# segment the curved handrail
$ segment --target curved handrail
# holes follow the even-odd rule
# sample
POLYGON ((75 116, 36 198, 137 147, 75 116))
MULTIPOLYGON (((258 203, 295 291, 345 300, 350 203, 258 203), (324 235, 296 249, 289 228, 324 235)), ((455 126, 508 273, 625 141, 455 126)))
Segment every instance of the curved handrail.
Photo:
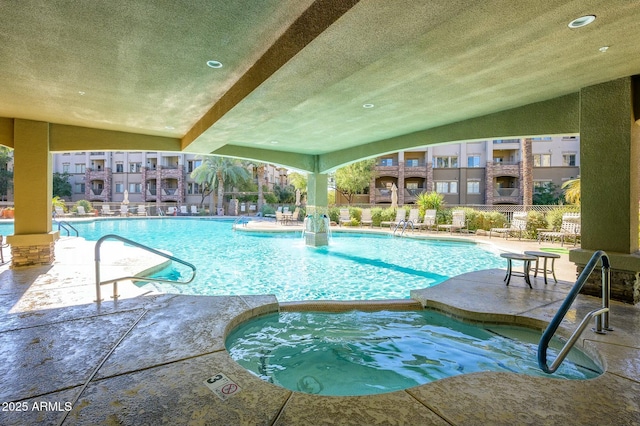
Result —
POLYGON ((53 218, 54 222, 58 224, 58 231, 60 231, 62 227, 67 233, 67 236, 70 236, 70 232, 68 227, 70 227, 75 233, 77 238, 79 235, 79 233, 77 229, 70 223, 66 221, 59 221, 55 218, 53 218))
POLYGON ((400 236, 404 236, 403 235, 406 229, 410 224, 413 233, 414 229, 414 226, 413 221, 409 220, 404 220, 404 219, 399 222, 398 223, 394 229, 393 233, 394 237, 396 232, 402 223, 403 225, 404 223, 400 236))
POLYGON ((609 327, 609 309, 610 289, 609 285, 610 273, 610 263, 608 255, 604 251, 600 250, 594 253, 589 261, 580 274, 573 287, 543 334, 539 343, 537 356, 539 367, 546 373, 550 374, 554 373, 566 357, 592 317, 596 316, 596 326, 594 330, 597 333, 603 333, 603 329, 609 331, 613 330, 609 327), (602 291, 603 307, 599 309, 589 312, 582 321, 561 350, 551 366, 547 366, 547 353, 548 345, 575 299, 600 260, 602 260, 602 291))
POLYGON ((117 282, 122 280, 143 281, 149 281, 165 283, 182 284, 189 284, 195 279, 196 273, 196 267, 190 263, 160 251, 115 234, 109 234, 102 237, 96 242, 95 249, 95 265, 96 287, 96 302, 101 303, 101 290, 99 286, 112 283, 114 284, 114 293, 113 298, 117 300, 117 282), (100 281, 100 248, 103 241, 108 239, 115 239, 168 259, 172 261, 180 263, 188 267, 192 270, 192 276, 186 281, 169 280, 160 278, 133 276, 126 276, 104 281, 100 281))

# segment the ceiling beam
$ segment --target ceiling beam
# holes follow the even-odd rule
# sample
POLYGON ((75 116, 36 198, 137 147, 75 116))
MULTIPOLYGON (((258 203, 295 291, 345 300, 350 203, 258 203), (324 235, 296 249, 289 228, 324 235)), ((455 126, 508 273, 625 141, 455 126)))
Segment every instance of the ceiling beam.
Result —
POLYGON ((57 124, 50 124, 50 150, 53 152, 86 151, 106 150, 115 151, 166 151, 173 152, 180 151, 180 139, 176 138, 131 133, 74 126, 57 124))
MULTIPOLYGON (((293 23, 247 72, 238 79, 233 85, 182 138, 181 149, 185 150, 188 146, 190 151, 204 152, 204 147, 200 147, 197 140, 204 133, 228 112, 271 76, 356 4, 360 0, 317 0, 293 23)), ((223 145, 225 141, 220 141, 219 146, 223 145)))

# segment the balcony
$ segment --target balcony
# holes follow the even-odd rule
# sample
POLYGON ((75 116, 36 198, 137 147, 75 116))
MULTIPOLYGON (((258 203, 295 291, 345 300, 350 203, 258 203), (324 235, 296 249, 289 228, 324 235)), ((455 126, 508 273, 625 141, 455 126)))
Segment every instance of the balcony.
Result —
POLYGON ((375 191, 375 201, 376 203, 383 202, 381 203, 387 202, 391 202, 391 195, 392 191, 390 189, 382 188, 376 188, 375 191))
POLYGON ((91 201, 100 201, 104 202, 109 201, 108 198, 108 194, 106 190, 106 189, 93 188, 89 188, 88 192, 89 193, 84 195, 88 195, 88 200, 91 201))
POLYGON ((422 187, 418 188, 405 188, 404 191, 404 202, 407 203, 415 202, 418 196, 422 193, 426 191, 426 188, 420 188, 422 187))
POLYGON ((505 176, 520 177, 520 162, 494 162, 491 163, 493 171, 493 176, 505 176))
POLYGON ((519 188, 495 188, 494 193, 493 204, 520 204, 520 193, 519 188))

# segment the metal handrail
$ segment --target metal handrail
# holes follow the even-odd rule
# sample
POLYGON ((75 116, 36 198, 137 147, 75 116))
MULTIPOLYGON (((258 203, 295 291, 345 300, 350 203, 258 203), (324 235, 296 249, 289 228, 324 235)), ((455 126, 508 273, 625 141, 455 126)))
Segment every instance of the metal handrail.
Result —
POLYGON ((70 236, 70 231, 68 227, 70 227, 75 233, 77 238, 79 235, 79 233, 77 229, 67 221, 58 221, 58 220, 54 218, 54 222, 58 224, 58 231, 60 231, 62 227, 67 233, 67 236, 70 236))
POLYGON ((398 223, 394 229, 393 234, 395 237, 395 233, 402 223, 403 224, 402 231, 400 235, 402 237, 406 229, 410 224, 413 233, 414 229, 414 226, 413 221, 409 220, 404 220, 404 219, 399 222, 398 223))
POLYGON ((600 250, 595 252, 579 276, 563 303, 543 334, 538 346, 538 366, 546 373, 551 374, 555 372, 566 357, 586 327, 591 318, 596 317, 596 325, 593 331, 600 334, 606 334, 604 330, 609 331, 614 331, 609 326, 610 278, 610 263, 608 255, 603 251, 600 250), (597 265, 600 260, 602 261, 602 308, 592 311, 587 314, 561 350, 551 366, 547 366, 547 353, 548 345, 578 294, 597 265))
POLYGON ((196 267, 190 263, 170 255, 144 245, 123 237, 113 234, 109 234, 102 237, 96 242, 95 249, 95 265, 96 287, 96 302, 99 303, 102 301, 101 296, 101 285, 113 283, 114 294, 112 298, 116 299, 119 297, 117 293, 117 282, 122 280, 143 281, 147 281, 178 284, 188 284, 192 282, 196 275, 196 267), (103 241, 108 239, 116 239, 168 259, 172 261, 180 263, 188 267, 192 270, 192 274, 189 280, 185 281, 169 280, 160 278, 133 276, 126 276, 104 281, 100 281, 100 248, 103 241))

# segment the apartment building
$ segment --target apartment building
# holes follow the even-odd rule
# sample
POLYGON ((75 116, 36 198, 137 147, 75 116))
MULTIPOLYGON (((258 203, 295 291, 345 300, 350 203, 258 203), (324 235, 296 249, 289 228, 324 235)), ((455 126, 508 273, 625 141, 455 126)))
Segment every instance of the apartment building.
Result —
POLYGON ((576 135, 524 139, 501 139, 432 146, 423 149, 402 151, 378 157, 375 168, 376 176, 371 182, 369 190, 369 200, 370 204, 391 203, 391 185, 398 187, 398 201, 400 205, 414 203, 421 192, 436 191, 444 195, 445 202, 450 205, 489 204, 531 204, 532 195, 537 189, 551 182, 559 186, 566 181, 579 176, 579 154, 580 140, 576 135))
MULTIPOLYGON (((162 152, 120 152, 78 152, 58 153, 53 155, 53 171, 60 173, 67 172, 71 176, 69 181, 72 186, 71 202, 84 199, 94 202, 123 202, 126 190, 128 192, 128 200, 133 203, 162 203, 199 204, 202 200, 202 187, 190 177, 191 172, 201 164, 201 159, 193 154, 162 152)), ((270 190, 275 185, 285 185, 287 181, 287 170, 269 164, 265 171, 265 181, 270 190)), ((257 169, 253 167, 253 177, 257 183, 257 169)))

